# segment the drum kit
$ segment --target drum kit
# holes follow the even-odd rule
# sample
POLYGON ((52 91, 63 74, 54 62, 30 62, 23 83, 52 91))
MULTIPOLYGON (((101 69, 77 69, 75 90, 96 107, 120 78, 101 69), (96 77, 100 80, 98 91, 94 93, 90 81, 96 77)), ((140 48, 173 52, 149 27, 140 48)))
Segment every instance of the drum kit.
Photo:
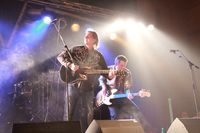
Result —
POLYGON ((17 97, 22 97, 20 96, 26 97, 30 97, 32 94, 32 87, 31 89, 32 83, 29 81, 20 81, 19 83, 15 84, 14 85, 14 92, 17 97))
POLYGON ((17 110, 22 110, 20 111, 21 113, 22 111, 29 121, 39 121, 44 119, 44 111, 46 108, 45 98, 46 94, 45 92, 46 88, 44 81, 34 81, 24 80, 26 81, 21 81, 15 84, 14 85, 14 90, 12 103, 13 103, 17 110))
POLYGON ((56 110, 54 103, 57 104, 57 102, 61 101, 62 103, 62 98, 56 95, 64 94, 63 93, 63 92, 57 89, 58 85, 57 78, 58 80, 57 74, 56 76, 52 76, 55 72, 54 73, 50 72, 46 73, 42 73, 33 78, 19 81, 14 84, 13 85, 12 99, 12 103, 17 111, 19 110, 21 112, 25 113, 26 117, 27 115, 28 121, 32 121, 36 122, 40 121, 44 121, 48 112, 50 107, 52 107, 51 110, 52 111, 56 110))
POLYGON ((32 109, 32 83, 29 81, 21 81, 18 83, 14 84, 13 102, 16 107, 21 110, 22 110, 26 111, 24 112, 31 116, 32 114, 31 115, 32 109))

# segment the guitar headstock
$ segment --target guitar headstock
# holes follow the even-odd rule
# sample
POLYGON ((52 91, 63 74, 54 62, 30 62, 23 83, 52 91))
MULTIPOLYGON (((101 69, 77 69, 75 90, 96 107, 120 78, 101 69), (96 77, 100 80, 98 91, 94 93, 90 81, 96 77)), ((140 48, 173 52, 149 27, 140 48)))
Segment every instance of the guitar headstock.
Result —
POLYGON ((138 92, 140 97, 150 97, 151 95, 151 94, 150 90, 142 89, 138 92))

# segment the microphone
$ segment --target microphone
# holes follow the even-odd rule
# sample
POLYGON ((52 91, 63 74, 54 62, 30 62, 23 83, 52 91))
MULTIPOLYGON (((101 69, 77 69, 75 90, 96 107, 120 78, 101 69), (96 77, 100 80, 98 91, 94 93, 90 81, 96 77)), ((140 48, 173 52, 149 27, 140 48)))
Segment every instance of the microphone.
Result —
POLYGON ((60 19, 55 18, 57 19, 54 19, 50 22, 53 23, 59 20, 60 19))
POLYGON ((66 22, 65 18, 56 18, 52 20, 51 23, 54 22, 58 21, 62 21, 62 22, 66 23, 66 22))
POLYGON ((175 53, 179 51, 180 50, 175 50, 171 49, 170 51, 171 53, 175 53))
POLYGON ((60 28, 63 29, 66 27, 67 23, 65 19, 63 18, 55 18, 57 19, 53 19, 51 22, 51 24, 54 24, 58 22, 60 23, 60 28))

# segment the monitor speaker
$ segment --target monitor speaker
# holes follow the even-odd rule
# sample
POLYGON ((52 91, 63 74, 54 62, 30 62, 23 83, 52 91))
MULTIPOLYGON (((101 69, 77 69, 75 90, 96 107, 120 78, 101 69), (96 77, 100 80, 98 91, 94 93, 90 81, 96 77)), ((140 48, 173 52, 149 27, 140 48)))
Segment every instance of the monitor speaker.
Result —
POLYGON ((81 133, 81 131, 80 122, 76 121, 68 121, 64 122, 64 121, 62 122, 54 122, 38 123, 15 123, 13 124, 12 133, 67 133, 65 132, 74 133, 81 133))
POLYGON ((176 118, 172 123, 169 128, 167 132, 168 133, 200 133, 200 119, 195 119, 189 118, 185 119, 187 118, 182 119, 176 118))
POLYGON ((140 123, 139 123, 134 120, 93 120, 91 124, 89 126, 85 133, 144 133, 144 131, 140 123))

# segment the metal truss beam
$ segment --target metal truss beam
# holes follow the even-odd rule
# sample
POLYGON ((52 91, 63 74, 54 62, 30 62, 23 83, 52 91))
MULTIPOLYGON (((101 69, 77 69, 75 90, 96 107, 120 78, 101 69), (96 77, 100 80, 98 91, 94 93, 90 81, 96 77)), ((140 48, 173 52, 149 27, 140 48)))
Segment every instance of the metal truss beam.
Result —
POLYGON ((56 9, 71 11, 71 12, 85 14, 83 15, 88 15, 88 17, 93 17, 91 16, 99 17, 103 17, 108 18, 119 15, 119 14, 123 14, 122 13, 115 11, 107 9, 101 8, 94 6, 78 3, 66 1, 56 0, 30 0, 27 2, 32 3, 45 6, 46 7, 50 7, 56 9))

